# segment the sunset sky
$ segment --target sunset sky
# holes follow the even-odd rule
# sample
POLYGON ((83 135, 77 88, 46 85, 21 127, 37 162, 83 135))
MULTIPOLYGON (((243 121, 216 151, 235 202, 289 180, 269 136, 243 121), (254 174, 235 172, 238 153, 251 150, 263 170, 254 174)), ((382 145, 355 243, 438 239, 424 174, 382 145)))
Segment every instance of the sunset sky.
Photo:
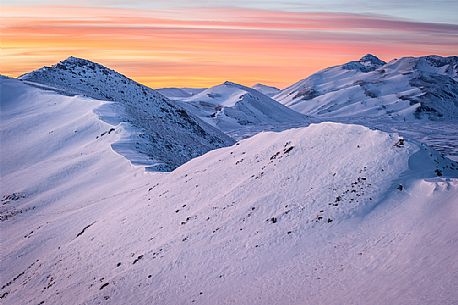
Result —
POLYGON ((1 47, 0 74, 17 76, 45 65, 51 65, 71 55, 85 58, 103 64, 153 88, 166 87, 207 87, 228 80, 248 85, 259 82, 284 87, 320 69, 360 58, 368 52, 386 60, 411 55, 458 55, 458 1, 439 0, 435 1, 415 0, 395 1, 331 0, 297 1, 250 0, 215 1, 193 0, 145 1, 141 0, 125 1, 111 0, 69 1, 1 0, 1 47))

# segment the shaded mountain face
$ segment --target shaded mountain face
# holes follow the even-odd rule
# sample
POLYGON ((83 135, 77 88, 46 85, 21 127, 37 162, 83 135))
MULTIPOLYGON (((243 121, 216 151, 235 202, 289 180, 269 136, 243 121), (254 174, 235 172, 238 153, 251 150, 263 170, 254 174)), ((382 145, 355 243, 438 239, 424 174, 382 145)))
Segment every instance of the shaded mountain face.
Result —
POLYGON ((83 95, 96 99, 110 101, 115 104, 110 107, 114 114, 104 116, 109 121, 128 123, 137 130, 131 142, 117 148, 122 153, 127 150, 135 150, 148 157, 150 161, 148 165, 151 170, 164 171, 169 171, 189 160, 210 150, 232 144, 234 141, 230 138, 173 103, 168 99, 154 90, 138 83, 115 71, 93 62, 75 57, 71 57, 51 67, 45 67, 24 75, 19 79, 44 85, 58 89, 61 93, 83 95))
POLYGON ((406 57, 386 63, 371 55, 366 55, 358 61, 353 61, 340 66, 331 67, 318 72, 281 91, 274 99, 302 113, 312 116, 323 118, 379 118, 402 119, 458 119, 458 56, 442 57, 438 56, 412 57, 406 57))
POLYGON ((225 82, 225 83, 212 87, 188 98, 182 99, 182 105, 191 112, 205 121, 226 133, 236 138, 245 137, 264 130, 275 130, 279 131, 296 126, 305 126, 308 122, 305 116, 288 108, 267 96, 256 90, 242 85, 231 82, 225 82))

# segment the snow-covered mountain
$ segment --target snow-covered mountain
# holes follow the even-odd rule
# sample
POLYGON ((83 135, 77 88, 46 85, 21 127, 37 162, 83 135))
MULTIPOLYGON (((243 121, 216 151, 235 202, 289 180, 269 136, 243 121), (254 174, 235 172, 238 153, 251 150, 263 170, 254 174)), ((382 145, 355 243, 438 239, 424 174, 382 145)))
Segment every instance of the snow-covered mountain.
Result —
POLYGON ((282 130, 296 126, 305 126, 308 122, 307 118, 303 115, 284 106, 267 96, 254 89, 238 84, 231 82, 225 82, 225 83, 212 87, 190 97, 182 99, 182 106, 203 120, 235 138, 240 138, 252 135, 263 130, 282 130))
POLYGON ((312 116, 323 118, 379 118, 412 119, 425 118, 434 119, 458 119, 458 56, 443 57, 437 56, 413 57, 406 57, 386 63, 371 55, 366 55, 358 61, 349 62, 343 65, 325 69, 314 74, 281 91, 274 99, 302 113, 312 116))
POLYGON ((2 304, 271 304, 401 304, 406 305, 453 304, 458 297, 456 289, 457 265, 458 165, 426 147, 397 136, 355 125, 324 123, 279 132, 265 132, 231 146, 211 151, 186 163, 170 173, 144 172, 113 151, 112 147, 122 136, 122 128, 100 120, 99 110, 106 102, 79 96, 68 96, 30 86, 16 80, 2 80, 0 121, 1 159, 0 254, 1 287, 0 294, 2 304))
POLYGON ((157 91, 168 98, 173 100, 178 99, 187 98, 199 93, 206 89, 204 88, 175 88, 171 87, 173 88, 163 88, 157 89, 157 91))
POLYGON ((253 86, 252 87, 252 88, 258 91, 267 96, 271 97, 279 93, 281 90, 277 88, 272 86, 269 86, 262 84, 259 83, 253 86))
POLYGON ((82 95, 96 99, 114 102, 103 107, 103 116, 109 123, 129 125, 124 130, 131 130, 130 137, 124 137, 122 142, 115 145, 116 150, 129 158, 134 158, 134 162, 146 165, 152 170, 166 171, 174 168, 195 157, 213 149, 234 143, 231 138, 189 113, 154 90, 140 84, 115 71, 93 62, 84 59, 69 57, 69 58, 51 67, 45 67, 19 77, 21 80, 43 85, 47 88, 57 88, 61 94, 82 95))

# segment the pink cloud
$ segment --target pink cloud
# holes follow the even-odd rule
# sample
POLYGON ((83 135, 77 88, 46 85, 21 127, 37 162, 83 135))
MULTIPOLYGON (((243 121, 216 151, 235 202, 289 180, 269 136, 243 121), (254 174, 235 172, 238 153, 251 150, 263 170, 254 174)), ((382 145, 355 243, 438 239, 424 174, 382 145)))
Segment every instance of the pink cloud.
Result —
POLYGON ((458 44, 458 25, 414 22, 382 16, 341 13, 304 13, 246 9, 213 9, 159 10, 109 9, 81 7, 38 7, 30 8, 4 7, 0 24, 5 48, 3 74, 18 74, 46 61, 50 63, 69 55, 88 56, 120 67, 135 77, 146 80, 157 87, 157 82, 178 86, 186 75, 186 85, 202 86, 228 78, 247 83, 269 76, 274 84, 283 86, 321 68, 356 58, 368 52, 379 54, 386 59, 407 55, 418 55, 434 53, 449 55, 456 51, 458 44))

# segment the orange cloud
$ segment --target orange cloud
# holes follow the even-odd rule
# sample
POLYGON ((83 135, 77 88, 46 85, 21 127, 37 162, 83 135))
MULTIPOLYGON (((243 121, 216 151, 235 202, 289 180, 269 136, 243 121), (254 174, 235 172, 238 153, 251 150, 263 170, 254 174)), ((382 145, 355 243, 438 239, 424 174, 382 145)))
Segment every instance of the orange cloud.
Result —
POLYGON ((358 58, 366 53, 375 53, 385 59, 407 55, 441 54, 450 56, 458 47, 458 25, 422 23, 391 19, 386 17, 351 14, 321 13, 296 13, 246 9, 192 9, 171 11, 74 7, 48 7, 5 7, 1 13, 2 55, 1 73, 12 76, 16 76, 44 65, 50 65, 71 55, 87 58, 111 67, 151 87, 180 86, 204 87, 230 80, 250 85, 256 82, 263 82, 282 87, 286 86, 322 68, 358 58))

